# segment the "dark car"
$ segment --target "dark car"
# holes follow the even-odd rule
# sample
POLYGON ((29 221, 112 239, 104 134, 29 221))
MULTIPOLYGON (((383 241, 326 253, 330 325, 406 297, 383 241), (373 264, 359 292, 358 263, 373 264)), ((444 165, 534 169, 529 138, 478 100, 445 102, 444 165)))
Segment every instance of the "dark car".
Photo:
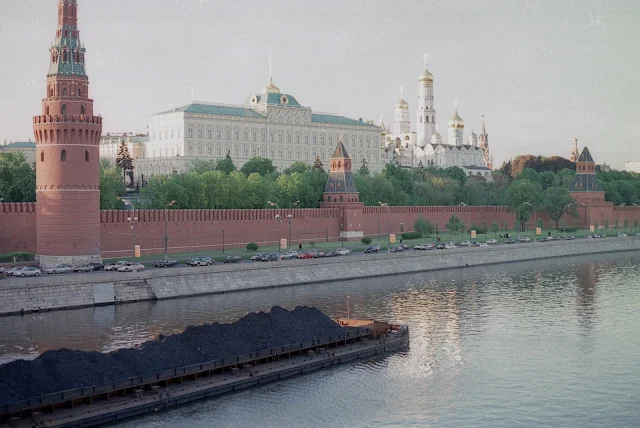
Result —
POLYGON ((210 257, 206 256, 200 256, 192 258, 187 264, 191 266, 208 266, 213 265, 215 261, 210 257))
POLYGON ((153 266, 156 267, 174 267, 178 265, 177 260, 173 259, 163 259, 156 261, 153 266))
POLYGON ((230 255, 226 257, 225 256, 224 263, 238 263, 242 260, 241 256, 235 255, 230 255))
POLYGON ((442 243, 438 244, 437 244, 435 248, 439 250, 441 249, 445 249, 446 248, 446 244, 442 243))
POLYGON ((404 248, 401 246, 395 246, 390 249, 391 252, 400 252, 404 251, 404 248))
POLYGON ((100 271, 104 269, 104 264, 96 262, 92 262, 87 264, 92 266, 94 271, 100 271))
POLYGON ((507 244, 514 244, 516 241, 515 240, 511 238, 506 238, 508 239, 505 239, 504 243, 507 244))
POLYGON ((268 254, 266 253, 257 253, 250 257, 250 260, 255 261, 260 261, 262 257, 263 257, 268 254))
POLYGON ((367 247, 364 251, 366 253, 379 253, 380 249, 380 247, 378 246, 369 246, 371 247, 367 247))
POLYGON ((278 260, 278 253, 271 253, 263 256, 263 257, 259 260, 263 262, 276 261, 278 260))
POLYGON ((73 271, 74 272, 92 272, 95 270, 93 265, 91 264, 87 264, 82 266, 74 268, 73 271))

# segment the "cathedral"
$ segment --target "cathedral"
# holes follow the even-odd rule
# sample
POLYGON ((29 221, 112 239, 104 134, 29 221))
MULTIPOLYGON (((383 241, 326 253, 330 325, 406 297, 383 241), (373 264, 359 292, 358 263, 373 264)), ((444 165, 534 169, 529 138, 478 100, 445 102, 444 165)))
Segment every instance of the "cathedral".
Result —
POLYGON ((471 132, 468 137, 467 144, 464 143, 464 121, 460 116, 456 108, 453 114, 447 123, 448 130, 446 143, 438 131, 436 121, 436 112, 434 102, 434 75, 428 70, 426 58, 424 72, 418 76, 419 88, 416 116, 416 132, 411 132, 411 126, 409 105, 404 99, 404 92, 401 87, 401 98, 395 107, 393 129, 388 129, 381 119, 380 124, 387 161, 403 167, 432 167, 445 168, 453 166, 460 167, 469 176, 483 177, 488 181, 492 181, 491 173, 493 161, 489 148, 488 135, 483 116, 481 135, 471 132))

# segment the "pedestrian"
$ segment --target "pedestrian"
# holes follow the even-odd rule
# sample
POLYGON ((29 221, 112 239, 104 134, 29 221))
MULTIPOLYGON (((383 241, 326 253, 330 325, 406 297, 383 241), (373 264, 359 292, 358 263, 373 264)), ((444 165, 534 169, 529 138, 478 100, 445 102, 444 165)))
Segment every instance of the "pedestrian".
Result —
POLYGON ((302 251, 302 245, 300 242, 299 247, 299 251, 302 251))

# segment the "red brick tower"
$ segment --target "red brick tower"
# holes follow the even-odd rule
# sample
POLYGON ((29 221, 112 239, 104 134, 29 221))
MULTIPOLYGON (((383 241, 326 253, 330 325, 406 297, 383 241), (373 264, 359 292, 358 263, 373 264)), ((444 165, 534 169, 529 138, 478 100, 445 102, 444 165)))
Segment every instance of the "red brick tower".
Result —
POLYGON ((47 77, 47 93, 42 104, 42 114, 33 118, 34 133, 37 144, 36 162, 37 226, 37 252, 41 265, 46 267, 58 263, 66 263, 74 265, 100 260, 99 143, 102 126, 102 118, 93 114, 93 100, 89 98, 89 83, 85 68, 85 49, 81 43, 77 26, 77 0, 59 0, 58 13, 58 27, 54 44, 50 47, 50 67, 47 77))

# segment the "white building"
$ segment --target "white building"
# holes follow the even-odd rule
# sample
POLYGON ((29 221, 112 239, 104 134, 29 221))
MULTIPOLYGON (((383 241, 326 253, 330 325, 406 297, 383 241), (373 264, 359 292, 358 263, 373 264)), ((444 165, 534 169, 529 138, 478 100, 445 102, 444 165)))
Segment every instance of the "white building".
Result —
POLYGON ((99 148, 100 158, 107 160, 112 163, 116 163, 115 162, 119 148, 122 142, 126 144, 130 154, 134 160, 144 158, 146 149, 146 145, 149 139, 148 134, 118 133, 108 133, 101 137, 99 148))
POLYGON ((383 167, 385 160, 381 152, 380 128, 372 123, 348 118, 341 115, 314 113, 310 107, 303 107, 293 96, 281 92, 270 77, 269 83, 262 91, 249 97, 243 105, 210 104, 197 102, 154 115, 150 118, 149 137, 144 158, 135 162, 137 176, 144 174, 145 179, 154 175, 186 172, 195 159, 220 159, 229 154, 238 168, 250 159, 258 156, 272 159, 275 166, 282 169, 297 161, 313 163, 317 157, 326 165, 341 135, 355 166, 365 160, 371 170, 376 171, 383 167))
POLYGON ((457 107, 447 123, 448 133, 446 143, 437 131, 437 126, 433 87, 434 77, 429 71, 425 60, 425 70, 418 76, 419 88, 416 116, 416 132, 411 131, 409 104, 403 99, 403 92, 401 88, 401 98, 395 107, 393 131, 386 129, 381 119, 384 144, 387 160, 406 167, 436 167, 445 168, 453 166, 461 167, 469 176, 480 176, 492 182, 491 172, 493 161, 489 148, 486 126, 483 117, 482 131, 479 136, 472 132, 468 137, 467 143, 464 142, 464 121, 458 113, 457 107))

